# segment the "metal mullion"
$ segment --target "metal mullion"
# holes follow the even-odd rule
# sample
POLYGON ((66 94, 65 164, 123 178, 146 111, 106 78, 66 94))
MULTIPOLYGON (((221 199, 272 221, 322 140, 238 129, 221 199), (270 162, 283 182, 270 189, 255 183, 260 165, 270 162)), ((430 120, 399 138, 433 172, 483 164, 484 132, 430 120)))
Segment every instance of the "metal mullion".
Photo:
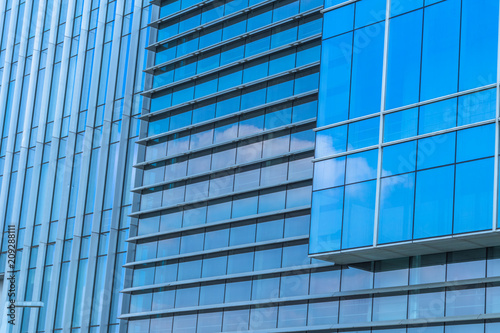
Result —
MULTIPOLYGON (((110 61, 108 69, 108 77, 105 109, 104 114, 104 120, 102 128, 101 149, 100 148, 99 168, 96 181, 101 187, 96 188, 96 193, 94 201, 94 216, 92 226, 92 232, 85 290, 93 291, 84 293, 82 311, 84 315, 82 318, 82 331, 88 330, 91 324, 92 309, 94 308, 93 301, 95 293, 99 291, 94 288, 95 282, 101 276, 96 276, 98 251, 101 227, 103 205, 106 182, 106 178, 110 176, 107 173, 109 154, 110 141, 117 76, 119 61, 110 61)), ((121 46, 121 35, 123 20, 124 0, 117 0, 116 4, 113 37, 110 59, 119 59, 119 54, 121 46)), ((113 298, 109 297, 99 303, 104 307, 110 306, 106 302, 110 303, 113 298)), ((102 10, 104 18, 108 10, 102 10)), ((104 276, 112 279, 113 276, 112 271, 110 276, 104 276)), ((110 256, 108 250, 108 260, 110 256)), ((107 0, 105 5, 107 8, 107 0)))
MULTIPOLYGON (((114 277, 105 280, 104 290, 110 290, 112 296, 115 289, 123 289, 132 279, 133 270, 126 270, 121 267, 116 268, 122 270, 124 275, 124 284, 115 288, 115 278, 116 256, 120 225, 120 220, 125 217, 120 215, 122 214, 123 192, 128 190, 124 185, 127 165, 125 162, 123 166, 118 168, 116 177, 120 180, 114 190, 115 191, 110 232, 108 259, 106 269, 106 276, 114 277)), ((118 160, 127 160, 127 155, 133 153, 134 149, 129 148, 129 133, 133 108, 135 77, 131 75, 126 83, 125 90, 124 103, 118 160)), ((137 68, 139 52, 145 52, 145 49, 138 49, 141 28, 142 6, 142 0, 135 0, 133 15, 135 19, 132 23, 132 29, 131 38, 129 46, 129 59, 127 69, 127 73, 135 73, 137 68)), ((103 312, 101 316, 101 327, 105 328, 109 323, 111 309, 111 305, 103 308, 103 312)), ((121 301, 122 311, 129 308, 130 296, 125 294, 121 301)), ((134 245, 129 244, 127 250, 126 261, 131 260, 133 252, 134 245)), ((119 326, 119 332, 126 332, 127 328, 127 322, 120 319, 119 326)), ((152 17, 158 16, 159 12, 158 8, 152 7, 152 17)), ((148 54, 147 62, 153 61, 153 54, 148 54)), ((132 180, 136 178, 136 170, 133 169, 131 176, 132 180)), ((134 194, 134 201, 139 200, 139 196, 134 194)), ((135 183, 131 182, 131 187, 134 187, 135 183)), ((135 228, 132 224, 129 230, 135 228)))
MULTIPOLYGON (((70 108, 71 111, 67 144, 66 150, 65 171, 63 177, 63 184, 71 184, 74 163, 76 134, 77 130, 79 110, 85 60, 85 52, 89 21, 90 17, 90 1, 85 7, 82 16, 79 48, 77 58, 76 71, 74 82, 72 82, 73 90, 73 99, 70 108)), ((57 277, 52 279, 50 288, 57 297, 50 297, 47 306, 47 313, 56 313, 57 309, 57 303, 62 302, 66 299, 62 297, 67 293, 74 293, 74 288, 69 281, 75 281, 78 268, 78 254, 74 255, 75 251, 79 253, 79 238, 75 237, 73 243, 78 243, 78 250, 72 249, 72 263, 76 260, 76 267, 72 270, 68 270, 68 283, 65 290, 61 290, 60 272, 64 248, 60 246, 64 244, 67 219, 68 206, 70 197, 70 186, 63 187, 61 195, 62 201, 60 208, 59 218, 54 256, 53 275, 57 277), (62 293, 58 294, 60 290, 62 293)), ((45 331, 53 331, 54 321, 50 320, 46 322, 45 331)), ((71 36, 69 41, 64 41, 72 43, 71 36)), ((72 16, 69 20, 73 20, 72 16)), ((70 37, 66 35, 65 38, 70 37)))
MULTIPOLYGON (((499 168, 500 140, 500 125, 499 121, 500 117, 500 52, 500 34, 497 40, 498 45, 497 46, 497 81, 495 85, 496 87, 496 108, 495 131, 495 145, 494 168, 494 173, 493 196, 493 213, 492 230, 496 232, 498 225, 498 216, 499 176, 499 168)), ((500 21, 498 29, 500 33, 500 21)))
MULTIPOLYGON (((64 303, 74 305, 75 301, 76 286, 79 268, 81 239, 84 216, 91 155, 91 149, 87 150, 84 149, 82 153, 81 167, 77 200, 71 256, 68 276, 67 287, 64 303)), ((80 35, 80 40, 78 54, 78 60, 76 73, 82 73, 74 90, 73 99, 72 112, 79 113, 84 71, 87 51, 86 51, 91 4, 92 0, 85 0, 83 5, 82 24, 80 35)), ((89 108, 87 112, 87 117, 83 145, 85 147, 92 147, 92 141, 95 116, 95 103, 92 99, 97 99, 97 92, 95 91, 89 97, 89 108), (94 106, 94 112, 91 112, 91 106, 94 106)), ((63 320, 63 331, 71 331, 73 316, 73 307, 64 312, 63 320)), ((92 86, 99 82, 100 66, 94 66, 92 73, 92 86)), ((98 45, 96 36, 96 46, 94 50, 94 65, 96 62, 98 45)), ((103 23, 101 18, 100 25, 101 40, 103 36, 103 23)), ((76 136, 77 124, 76 119, 74 125, 75 136, 76 136)))
MULTIPOLYGON (((61 8, 61 0, 56 0, 53 5, 48 46, 47 57, 44 80, 44 87, 41 104, 40 118, 38 128, 37 148, 35 157, 34 170, 36 170, 33 175, 31 194, 37 194, 39 190, 43 152, 45 148, 45 136, 46 126, 49 109, 51 87, 53 83, 53 72, 60 10, 61 8), (32 186, 36 187, 35 191, 32 186)), ((44 210, 45 215, 42 215, 40 238, 41 240, 38 245, 38 249, 32 297, 32 301, 41 301, 43 283, 45 268, 45 257, 47 244, 43 239, 43 235, 48 235, 50 224, 50 219, 51 209, 46 207, 39 207, 44 210), (44 217, 48 216, 48 222, 44 217)), ((28 331, 36 331, 38 326, 39 308, 31 308, 28 331)), ((54 176, 49 175, 47 184, 50 188, 48 195, 51 198, 54 185, 54 176)), ((36 222, 36 212, 35 211, 36 205, 33 205, 32 216, 28 211, 28 220, 27 224, 36 222)), ((51 146, 50 157, 57 159, 57 149, 51 146)), ((38 198, 42 195, 47 195, 47 193, 38 193, 37 200, 32 202, 39 202, 38 198)))
MULTIPOLYGON (((37 73, 36 69, 34 77, 30 77, 30 86, 21 88, 24 83, 24 77, 25 57, 27 49, 27 29, 29 32, 29 26, 24 25, 21 34, 19 64, 17 68, 15 89, 11 111, 13 115, 10 126, 9 133, 16 133, 18 120, 21 95, 21 89, 28 89, 28 97, 26 105, 26 111, 24 120, 18 172, 18 178, 16 183, 15 196, 13 199, 13 212, 11 224, 15 225, 16 231, 18 231, 24 187, 25 187, 26 164, 30 132, 32 115, 30 103, 34 99, 29 99, 33 83, 36 88, 37 73), (28 144, 24 145, 26 141, 28 144)), ((21 257, 21 263, 18 286, 17 299, 24 300, 27 277, 31 240, 26 233, 25 238, 29 238, 29 244, 27 249, 22 248, 25 255, 21 257)), ((5 180, 10 179, 10 171, 12 167, 12 156, 17 135, 9 135, 6 152, 6 161, 3 174, 6 175, 5 180)), ((0 224, 5 231, 4 224, 7 223, 5 211, 6 210, 7 200, 1 200, 0 224)), ((32 14, 32 2, 28 1, 25 6, 24 16, 28 22, 32 14)), ((34 50, 32 68, 37 61, 34 50)), ((17 313, 21 319, 23 317, 22 308, 17 313)), ((20 325, 13 327, 15 332, 19 331, 20 325)), ((5 304, 6 300, 4 297, 0 300, 1 304, 5 304)), ((7 194, 8 189, 1 191, 7 194)), ((5 272, 7 272, 7 266, 5 266, 5 272)), ((23 245, 26 243, 23 238, 23 245)), ((41 16, 43 20, 43 11, 41 16)), ((8 296, 4 292, 4 296, 8 296)), ((2 105, 3 109, 6 106, 2 105)))
MULTIPOLYGON (((103 62, 104 37, 106 26, 106 20, 108 4, 108 0, 101 0, 99 4, 99 10, 95 41, 93 60, 93 66, 89 97, 89 104, 87 112, 87 129, 85 133, 85 139, 89 138, 92 139, 93 135, 98 100, 101 71, 103 62)), ((94 285, 99 237, 100 221, 100 212, 94 204, 92 227, 92 231, 90 237, 89 253, 88 257, 85 283, 83 289, 82 296, 81 319, 81 328, 83 331, 88 330, 88 326, 90 321, 92 298, 94 293, 94 285)), ((102 158, 103 145, 101 144, 99 160, 97 166, 97 176, 101 174, 103 169, 105 174, 107 159, 102 158)), ((92 157, 92 141, 88 153, 88 164, 82 163, 88 180, 81 184, 87 184, 90 177, 90 165, 92 157)), ((76 218, 85 214, 87 197, 87 186, 82 186, 85 190, 85 196, 78 196, 82 200, 81 211, 77 209, 76 218)), ((94 202, 99 198, 99 186, 96 186, 94 202)), ((104 143, 105 134, 103 132, 102 141, 104 143)), ((98 181, 96 176, 96 183, 102 185, 98 181)), ((88 152, 84 150, 84 156, 88 152)), ((67 325, 65 321, 63 328, 67 325)))
POLYGON ((378 152, 377 171, 376 190, 374 223, 373 236, 373 246, 377 247, 378 241, 379 220, 380 208, 382 165, 382 160, 383 148, 382 150, 384 127, 384 117, 383 112, 385 108, 386 93, 387 75, 388 49, 390 18, 389 20, 390 12, 391 0, 386 0, 386 7, 385 28, 384 37, 384 47, 382 81, 381 103, 380 108, 380 116, 378 152))
MULTIPOLYGON (((61 63, 61 70, 59 76, 57 95, 62 97, 58 98, 55 109, 54 126, 52 136, 52 140, 49 164, 53 166, 51 169, 49 166, 49 183, 51 187, 46 195, 52 198, 51 207, 56 184, 55 179, 59 163, 58 154, 60 138, 61 126, 63 118, 63 114, 68 71, 69 61, 69 55, 71 44, 71 35, 73 27, 75 6, 72 1, 68 6, 66 14, 66 21, 65 32, 61 63)), ((62 255, 64 236, 61 239, 56 239, 56 245, 54 246, 55 254, 52 273, 51 284, 48 286, 49 290, 48 303, 51 307, 54 306, 58 295, 58 284, 54 285, 53 281, 58 281, 60 272, 60 262, 56 261, 57 256, 62 255)), ((41 243, 48 244, 49 229, 51 218, 51 209, 45 211, 46 215, 42 219, 47 222, 47 228, 43 228, 40 237, 41 243)), ((58 231, 65 226, 65 219, 58 218, 58 231)), ((39 258, 41 254, 43 261, 45 257, 46 246, 44 247, 42 253, 38 252, 39 258)), ((52 326, 53 322, 50 320, 46 322, 46 326, 52 326)), ((57 175, 57 177, 63 177, 63 175, 57 175)))

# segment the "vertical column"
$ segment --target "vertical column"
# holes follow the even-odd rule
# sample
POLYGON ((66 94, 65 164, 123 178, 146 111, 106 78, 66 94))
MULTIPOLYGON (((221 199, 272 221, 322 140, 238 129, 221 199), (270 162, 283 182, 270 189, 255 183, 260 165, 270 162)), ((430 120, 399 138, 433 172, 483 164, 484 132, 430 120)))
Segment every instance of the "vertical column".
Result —
MULTIPOLYGON (((497 71, 496 94, 496 109, 495 132, 495 145, 494 168, 493 207, 493 213, 492 230, 497 230, 498 226, 498 216, 499 176, 499 153, 500 127, 499 123, 500 115, 500 19, 499 22, 499 29, 497 50, 497 71)), ((500 18, 500 11, 499 16, 500 18)))
POLYGON ((386 90, 387 70, 388 48, 388 44, 391 0, 386 0, 385 32, 384 30, 384 47, 383 64, 382 81, 381 104, 379 116, 380 123, 379 130, 378 155, 376 192, 375 215, 374 224, 373 245, 378 246, 378 235, 379 219, 380 199, 381 186, 382 164, 382 156, 383 152, 382 148, 384 128, 384 117, 383 112, 385 108, 386 90))

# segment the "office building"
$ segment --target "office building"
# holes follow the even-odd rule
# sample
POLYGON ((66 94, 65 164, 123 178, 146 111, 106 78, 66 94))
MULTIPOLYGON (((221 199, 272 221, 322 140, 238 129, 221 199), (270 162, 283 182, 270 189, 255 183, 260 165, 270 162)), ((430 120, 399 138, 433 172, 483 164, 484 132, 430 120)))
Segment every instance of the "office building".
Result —
POLYGON ((149 111, 141 115, 140 151, 134 191, 140 194, 140 204, 132 214, 138 230, 131 230, 130 243, 137 245, 126 265, 133 272, 123 292, 130 297, 130 307, 119 317, 128 320, 128 332, 292 332, 491 333, 500 331, 499 283, 500 267, 497 230, 498 172, 498 1, 446 0, 387 1, 383 0, 339 1, 216 1, 158 1, 148 50, 156 55, 148 60, 146 71, 153 77, 143 94, 150 98, 149 111))

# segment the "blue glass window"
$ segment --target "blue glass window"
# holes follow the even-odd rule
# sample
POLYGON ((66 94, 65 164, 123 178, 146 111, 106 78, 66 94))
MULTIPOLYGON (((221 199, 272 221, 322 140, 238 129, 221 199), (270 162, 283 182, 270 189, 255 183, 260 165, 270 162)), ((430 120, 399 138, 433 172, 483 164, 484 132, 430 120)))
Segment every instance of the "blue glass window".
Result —
POLYGON ((460 1, 456 0, 451 0, 438 3, 425 9, 424 22, 422 58, 421 89, 420 100, 428 100, 437 97, 447 95, 457 91, 458 83, 458 72, 460 24, 460 1))
POLYGON ((314 190, 318 190, 338 186, 344 184, 345 172, 345 157, 338 157, 340 158, 331 159, 318 162, 314 163, 314 171, 313 184, 314 190))
POLYGON ((497 62, 498 34, 498 21, 499 1, 488 1, 478 6, 476 1, 472 0, 462 0, 462 9, 460 51, 459 90, 465 90, 496 82, 497 62))
POLYGON ((457 163, 470 160, 492 156, 494 155, 495 147, 495 127, 494 123, 489 125, 475 127, 463 130, 457 132, 457 163))
POLYGON ((455 98, 450 99, 426 105, 420 107, 419 114, 419 128, 418 130, 419 134, 424 134, 453 127, 455 127, 457 122, 457 99, 455 98))
POLYGON ((390 15, 393 16, 399 15, 419 8, 423 7, 423 0, 408 0, 404 1, 396 0, 391 0, 390 15))
MULTIPOLYGON (((387 69, 387 74, 386 109, 391 109, 418 102, 419 98, 420 73, 422 38, 423 10, 419 10, 391 19, 390 24, 389 43, 387 69)), ((397 2, 402 3, 402 1, 397 2)))
POLYGON ((491 229, 492 227, 493 208, 492 204, 493 200, 493 178, 494 162, 492 158, 471 162, 458 164, 456 167, 455 208, 453 231, 457 233, 491 229))
POLYGON ((458 98, 458 126, 479 122, 485 120, 494 119, 496 112, 496 89, 489 89, 491 90, 482 91, 472 94, 465 95, 458 98))
POLYGON ((354 20, 354 13, 355 5, 351 4, 325 13, 324 16, 324 20, 323 37, 324 39, 344 33, 353 30, 354 20))
POLYGON ((346 151, 347 137, 347 124, 342 126, 336 127, 321 131, 316 133, 316 153, 315 157, 318 158, 339 153, 346 151))
POLYGON ((323 126, 348 119, 351 70, 351 54, 343 49, 342 45, 352 45, 352 33, 343 35, 323 41, 322 45, 320 86, 319 93, 319 101, 320 105, 318 115, 317 126, 323 126))
MULTIPOLYGON (((351 119, 380 111, 382 83, 382 73, 384 46, 384 22, 373 26, 368 27, 355 31, 353 48, 351 89, 349 119, 351 119), (363 39, 370 38, 368 43, 363 39)), ((374 8, 368 7, 370 11, 370 17, 377 15, 374 8)), ((374 1, 364 1, 357 2, 357 11, 360 5, 365 3, 369 4, 374 1)), ((383 17, 385 16, 385 10, 383 17)))
POLYGON ((378 239, 379 243, 387 243, 411 239, 412 235, 413 217, 413 209, 415 185, 415 173, 408 174, 392 177, 382 179, 381 187, 380 202, 379 230, 378 239))
POLYGON ((417 169, 424 169, 454 163, 455 159, 455 145, 456 137, 455 132, 445 134, 426 138, 418 140, 417 165, 417 169))
POLYGON ((280 277, 272 277, 270 278, 256 278, 253 280, 252 291, 252 300, 265 299, 279 296, 276 294, 279 290, 280 277))
POLYGON ((384 142, 388 142, 402 139, 411 137, 417 135, 418 117, 418 108, 414 108, 406 110, 387 114, 384 117, 384 142))
POLYGON ((414 238, 424 238, 451 234, 453 209, 454 165, 417 172, 416 184, 415 205, 414 230, 414 238))
POLYGON ((376 149, 351 155, 347 155, 346 170, 346 184, 369 180, 377 178, 377 172, 378 150, 376 149))
POLYGON ((344 218, 345 223, 342 232, 342 248, 345 249, 366 246, 373 244, 373 236, 375 200, 376 181, 371 181, 345 186, 345 193, 344 218))
POLYGON ((356 3, 355 22, 355 29, 377 22, 385 20, 386 8, 386 0, 364 0, 356 3))
POLYGON ((316 253, 338 250, 340 249, 340 245, 342 222, 343 196, 344 189, 342 187, 332 189, 314 192, 312 202, 312 211, 309 252, 316 253))
POLYGON ((416 166, 416 157, 417 153, 416 146, 416 141, 412 141, 404 143, 388 146, 383 149, 382 177, 394 175, 414 171, 416 166))
POLYGON ((367 147, 373 145, 377 145, 379 140, 379 128, 380 122, 379 117, 374 117, 376 118, 372 118, 356 122, 349 124, 348 137, 348 150, 353 150, 362 148, 367 147))

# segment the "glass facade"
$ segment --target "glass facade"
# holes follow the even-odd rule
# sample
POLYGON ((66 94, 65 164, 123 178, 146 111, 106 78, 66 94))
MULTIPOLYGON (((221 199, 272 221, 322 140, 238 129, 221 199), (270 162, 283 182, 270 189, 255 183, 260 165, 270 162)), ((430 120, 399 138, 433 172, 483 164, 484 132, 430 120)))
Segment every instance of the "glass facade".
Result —
POLYGON ((142 73, 146 60, 144 51, 150 30, 148 26, 153 7, 147 0, 9 0, 0 2, 0 81, 0 225, 2 229, 0 260, 0 274, 4 281, 2 290, 0 332, 118 332, 123 295, 119 292, 124 287, 127 242, 133 198, 131 194, 133 165, 138 150, 135 143, 139 135, 139 116, 143 107, 143 97, 139 94, 144 90, 146 75, 142 73), (12 270, 8 261, 8 226, 14 226, 17 244, 15 268, 16 281, 15 296, 17 307, 15 325, 9 324, 5 305, 9 299, 7 278, 12 270))
POLYGON ((74 0, 0 0, 0 224, 3 228, 0 256, 1 304, 8 302, 9 230, 16 230, 16 326, 6 324, 3 306, 0 332, 135 332, 210 333, 214 332, 423 333, 496 333, 500 331, 500 253, 498 227, 499 91, 499 0, 74 0))
POLYGON ((468 0, 427 1, 393 1, 363 0, 334 5, 325 11, 322 45, 321 74, 314 168, 310 254, 328 254, 333 261, 344 263, 456 250, 492 245, 500 239, 497 234, 498 162, 498 102, 497 80, 499 9, 498 1, 473 2, 468 0))

